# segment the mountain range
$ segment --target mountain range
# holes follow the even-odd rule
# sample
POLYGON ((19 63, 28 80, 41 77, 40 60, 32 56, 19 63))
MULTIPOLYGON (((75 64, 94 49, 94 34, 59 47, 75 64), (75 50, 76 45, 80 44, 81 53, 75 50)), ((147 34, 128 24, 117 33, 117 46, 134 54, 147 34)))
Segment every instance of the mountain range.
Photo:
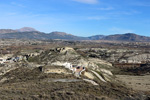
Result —
POLYGON ((22 27, 24 28, 14 30, 12 29, 0 29, 0 39, 55 39, 72 40, 100 40, 117 41, 123 41, 140 42, 150 42, 150 37, 145 36, 141 36, 133 33, 119 34, 104 36, 106 35, 96 35, 88 37, 83 37, 77 36, 70 34, 68 34, 64 32, 57 32, 57 31, 49 33, 46 33, 38 31, 36 29, 29 27, 22 27))

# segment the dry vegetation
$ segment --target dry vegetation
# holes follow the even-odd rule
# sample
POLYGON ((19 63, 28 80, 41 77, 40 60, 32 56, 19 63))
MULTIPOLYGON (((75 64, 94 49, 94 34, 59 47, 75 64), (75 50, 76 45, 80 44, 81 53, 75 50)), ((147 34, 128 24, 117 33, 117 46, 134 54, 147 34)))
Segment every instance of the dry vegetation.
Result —
POLYGON ((1 91, 0 99, 2 100, 6 100, 10 99, 15 100, 21 99, 26 100, 34 100, 32 99, 41 100, 65 100, 88 100, 108 100, 124 98, 125 100, 129 100, 127 99, 129 95, 136 95, 134 92, 134 91, 126 89, 124 86, 112 84, 111 83, 107 84, 100 83, 99 82, 100 86, 94 86, 91 84, 83 81, 75 82, 51 82, 47 80, 56 79, 75 79, 77 78, 71 75, 53 74, 45 74, 41 72, 40 71, 38 68, 34 69, 22 68, 18 68, 18 69, 11 71, 2 77, 0 78, 2 78, 6 77, 7 79, 11 78, 10 80, 4 81, 6 82, 0 84, 0 93, 1 91))
MULTIPOLYGON (((116 81, 108 82, 107 84, 97 80, 95 80, 99 85, 100 86, 95 86, 89 83, 82 80, 83 81, 71 82, 58 82, 60 81, 54 82, 48 80, 61 79, 79 79, 77 78, 71 74, 51 74, 53 73, 48 74, 41 72, 39 68, 21 67, 20 65, 18 68, 9 72, 2 76, 0 76, 0 80, 4 79, 4 82, 0 82, 0 100, 149 100, 150 98, 150 94, 149 90, 147 90, 143 92, 131 89, 125 85, 125 84, 120 81, 116 81)), ((143 52, 147 52, 149 53, 150 48, 150 44, 148 43, 140 43, 142 42, 136 43, 127 43, 103 41, 73 41, 51 40, 29 40, 31 41, 19 40, 16 44, 15 40, 5 40, 1 40, 3 44, 0 45, 1 49, 1 55, 3 54, 12 53, 17 55, 18 54, 34 52, 38 52, 48 50, 51 48, 60 47, 73 47, 77 52, 79 54, 86 59, 91 58, 101 59, 96 56, 88 56, 89 52, 82 51, 79 49, 86 49, 84 48, 92 49, 90 48, 110 49, 119 50, 117 49, 135 50, 139 50, 143 52), (7 45, 4 44, 7 41, 7 45)), ((113 74, 120 74, 135 75, 137 74, 123 69, 119 69, 114 67, 107 66, 102 64, 103 65, 98 65, 99 67, 108 69, 109 70, 113 72, 113 74)), ((145 79, 138 79, 136 80, 140 80, 136 83, 133 82, 134 81, 135 77, 132 77, 132 83, 124 77, 123 81, 127 81, 127 84, 132 84, 133 86, 138 85, 142 85, 146 83, 140 83, 148 77, 141 77, 145 79)), ((42 60, 39 60, 37 55, 37 57, 31 57, 28 59, 29 63, 32 62, 36 62, 41 63, 42 60)), ((105 58, 101 60, 105 60, 107 56, 102 56, 105 58)), ((55 66, 48 66, 51 68, 55 68, 55 66)), ((22 61, 22 63, 27 63, 22 61)), ((145 84, 149 84, 149 82, 145 84)))

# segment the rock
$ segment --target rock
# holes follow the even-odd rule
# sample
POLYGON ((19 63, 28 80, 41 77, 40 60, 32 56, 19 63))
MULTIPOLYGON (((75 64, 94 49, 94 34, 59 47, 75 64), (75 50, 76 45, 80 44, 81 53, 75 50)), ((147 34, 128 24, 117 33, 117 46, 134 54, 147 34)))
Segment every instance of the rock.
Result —
POLYGON ((112 75, 111 71, 104 69, 100 69, 100 71, 107 74, 112 76, 113 74, 112 75))
POLYGON ((89 72, 85 72, 84 75, 85 76, 89 78, 90 79, 94 79, 95 78, 93 74, 89 72))
POLYGON ((94 85, 100 85, 98 84, 92 80, 87 79, 83 79, 84 81, 89 82, 94 85))
POLYGON ((45 68, 43 72, 46 73, 56 73, 61 74, 62 73, 67 74, 68 72, 64 69, 55 68, 51 69, 52 68, 47 68, 46 70, 45 68))
POLYGON ((90 72, 94 73, 101 81, 106 82, 105 79, 102 78, 97 72, 93 71, 90 72))

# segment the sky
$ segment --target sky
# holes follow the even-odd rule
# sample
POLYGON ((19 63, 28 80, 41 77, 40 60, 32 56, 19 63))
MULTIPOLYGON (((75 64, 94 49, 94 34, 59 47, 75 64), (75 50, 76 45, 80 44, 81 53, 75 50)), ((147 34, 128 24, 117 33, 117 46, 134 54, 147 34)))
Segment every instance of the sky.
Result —
POLYGON ((79 36, 105 35, 118 34, 131 33, 135 33, 140 35, 149 36, 150 36, 150 0, 0 0, 0 29, 18 29, 24 27, 32 27, 42 32, 51 33, 49 32, 56 31, 65 32, 71 34, 79 36))

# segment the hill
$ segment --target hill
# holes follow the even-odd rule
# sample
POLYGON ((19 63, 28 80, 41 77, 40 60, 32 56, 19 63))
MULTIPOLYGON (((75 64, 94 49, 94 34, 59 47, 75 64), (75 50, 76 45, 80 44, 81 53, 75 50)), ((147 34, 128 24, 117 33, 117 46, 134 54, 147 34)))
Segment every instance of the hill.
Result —
POLYGON ((0 34, 10 33, 17 32, 16 30, 8 29, 0 29, 0 34))
POLYGON ((88 37, 90 40, 99 40, 105 37, 104 35, 96 35, 88 37))
POLYGON ((132 33, 125 33, 127 34, 122 34, 110 35, 103 38, 101 39, 103 40, 116 41, 124 41, 137 42, 149 42, 150 41, 150 37, 142 36, 132 33))
POLYGON ((90 40, 88 38, 84 37, 75 36, 71 34, 68 34, 64 32, 52 32, 48 34, 50 40, 51 39, 59 39, 72 40, 90 40))
POLYGON ((0 29, 0 34, 10 33, 21 32, 27 32, 38 31, 33 28, 29 27, 22 27, 24 28, 16 29, 17 30, 9 29, 0 29))
POLYGON ((10 33, 0 34, 0 38, 3 39, 47 39, 47 35, 46 34, 41 32, 35 32, 37 31, 33 32, 16 32, 10 33), (45 37, 45 35, 46 35, 46 36, 45 37))
POLYGON ((24 28, 16 29, 16 31, 21 32, 27 32, 38 31, 36 29, 29 27, 22 27, 24 28))

